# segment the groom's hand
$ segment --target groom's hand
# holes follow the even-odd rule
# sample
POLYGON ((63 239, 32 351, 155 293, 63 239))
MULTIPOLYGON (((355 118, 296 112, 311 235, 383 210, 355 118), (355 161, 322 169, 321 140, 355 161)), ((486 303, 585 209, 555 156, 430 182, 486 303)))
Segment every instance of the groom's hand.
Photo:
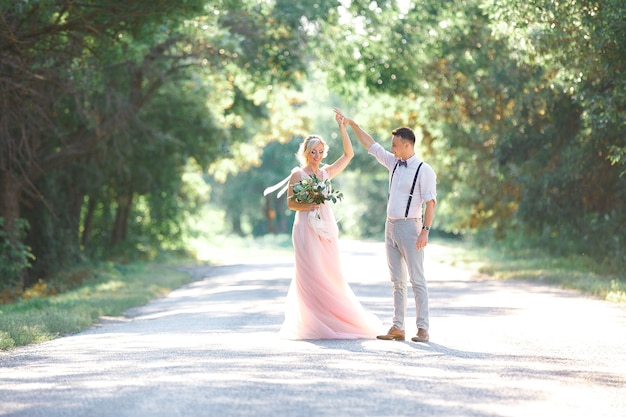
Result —
POLYGON ((349 124, 353 121, 352 120, 343 114, 338 108, 334 108, 334 112, 336 113, 336 117, 341 119, 341 122, 344 124, 351 125, 349 124))
POLYGON ((428 242, 428 232, 422 231, 423 232, 418 235, 418 238, 416 244, 416 249, 419 251, 427 246, 428 242))

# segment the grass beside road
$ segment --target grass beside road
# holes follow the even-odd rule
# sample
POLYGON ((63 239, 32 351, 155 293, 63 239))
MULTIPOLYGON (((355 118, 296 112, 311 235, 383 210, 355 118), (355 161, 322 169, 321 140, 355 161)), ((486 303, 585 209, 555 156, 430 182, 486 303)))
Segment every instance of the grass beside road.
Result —
POLYGON ((476 270, 480 273, 502 279, 514 279, 538 282, 574 290, 612 302, 626 304, 626 275, 623 270, 617 272, 610 270, 585 256, 555 257, 536 250, 523 249, 517 250, 509 248, 494 246, 486 247, 466 242, 454 241, 444 241, 443 243, 448 249, 444 258, 439 261, 476 270))
POLYGON ((25 345, 47 341, 60 336, 79 332, 97 323, 102 316, 118 316, 131 307, 139 306, 190 281, 189 275, 163 265, 137 263, 127 266, 114 266, 100 267, 92 271, 90 276, 78 287, 59 294, 46 294, 45 288, 36 288, 26 292, 30 298, 10 304, 0 305, 0 350, 6 350, 25 345))
POLYGON ((177 265, 198 263, 217 264, 224 260, 237 261, 261 257, 287 256, 292 254, 290 236, 268 236, 262 239, 247 239, 235 237, 218 237, 209 242, 197 241, 191 249, 197 259, 181 258, 169 258, 153 263, 134 263, 127 265, 117 265, 113 264, 67 272, 53 279, 53 284, 39 283, 25 291, 21 301, 9 304, 0 305, 0 351, 31 344, 44 342, 65 335, 76 333, 88 328, 99 322, 100 317, 120 315, 130 308, 144 305, 154 298, 165 294, 191 281, 189 275, 176 269, 177 265), (77 280, 81 281, 80 285, 75 285, 77 280))
MULTIPOLYGON (((112 265, 91 269, 80 286, 55 294, 37 287, 28 290, 23 300, 12 304, 0 305, 0 350, 7 350, 20 346, 46 341, 61 336, 78 332, 92 326, 103 316, 119 316, 129 308, 140 306, 189 282, 188 274, 178 271, 174 265, 194 261, 179 259, 148 264, 138 263, 124 266, 112 265)), ((622 270, 621 275, 606 271, 584 257, 556 258, 540 253, 525 251, 512 252, 492 247, 480 247, 471 243, 435 238, 431 242, 444 246, 446 250, 427 256, 437 256, 436 261, 474 270, 501 279, 519 279, 543 282, 548 284, 576 290, 613 302, 626 304, 626 278, 622 270)), ((289 236, 274 236, 260 239, 222 238, 218 241, 198 243, 194 252, 202 262, 217 263, 224 259, 242 260, 258 257, 289 256, 293 254, 289 236)))

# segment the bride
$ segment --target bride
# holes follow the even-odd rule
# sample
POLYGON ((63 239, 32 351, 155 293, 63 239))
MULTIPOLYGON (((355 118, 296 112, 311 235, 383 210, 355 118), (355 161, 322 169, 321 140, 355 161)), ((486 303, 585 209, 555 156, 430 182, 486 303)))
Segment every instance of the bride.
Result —
POLYGON ((382 323, 375 316, 365 311, 343 276, 338 249, 338 228, 330 204, 321 204, 298 202, 293 198, 293 186, 304 179, 309 179, 314 176, 323 181, 333 179, 345 169, 355 154, 343 118, 337 114, 336 119, 339 126, 344 152, 335 162, 329 165, 319 166, 328 152, 328 146, 321 137, 314 135, 309 136, 301 143, 297 156, 300 162, 300 167, 293 170, 287 187, 288 199, 288 207, 296 212, 292 233, 292 238, 295 255, 295 271, 286 299, 285 319, 280 331, 281 336, 290 339, 348 339, 375 338, 382 323))

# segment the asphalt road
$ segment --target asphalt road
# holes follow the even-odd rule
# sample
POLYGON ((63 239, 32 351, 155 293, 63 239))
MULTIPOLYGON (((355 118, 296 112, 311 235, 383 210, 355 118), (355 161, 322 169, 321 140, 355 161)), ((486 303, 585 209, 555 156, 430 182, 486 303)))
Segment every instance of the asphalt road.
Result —
MULTIPOLYGON (((130 312, 124 317, 103 319, 103 324, 79 334, 0 354, 0 416, 105 416, 109 417, 166 416, 299 416, 507 416, 585 416, 626 416, 626 308, 538 284, 496 281, 431 261, 427 265, 431 302, 431 342, 427 344, 371 340, 347 341, 286 341, 276 336, 282 321, 282 308, 293 267, 291 258, 241 259, 222 266, 192 269, 197 280, 163 298, 130 312)), ((386 322, 381 332, 386 332, 391 314, 391 298, 382 243, 342 242, 342 259, 347 278, 364 305, 386 322)), ((432 244, 426 251, 441 251, 446 249, 432 244)), ((414 314, 411 308, 408 315, 412 323, 414 314)))

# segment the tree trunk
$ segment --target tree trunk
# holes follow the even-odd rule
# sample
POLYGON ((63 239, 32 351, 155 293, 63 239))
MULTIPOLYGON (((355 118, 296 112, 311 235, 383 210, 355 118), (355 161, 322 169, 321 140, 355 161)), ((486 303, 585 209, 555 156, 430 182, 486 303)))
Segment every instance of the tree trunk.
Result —
POLYGON ((4 220, 4 229, 10 236, 14 236, 17 232, 16 227, 16 222, 20 215, 19 199, 20 193, 20 187, 18 182, 12 175, 5 171, 0 171, 0 215, 4 220))
MULTIPOLYGON (((6 237, 11 247, 18 246, 22 243, 22 239, 18 225, 18 220, 20 216, 20 208, 19 204, 20 190, 19 183, 11 174, 6 171, 0 171, 0 218, 3 218, 2 228, 6 233, 6 237)), ((13 276, 0 276, 0 288, 6 285, 13 285, 24 286, 25 270, 13 276)), ((0 261, 4 261, 4 257, 0 252, 0 261)))
POLYGON ((232 224, 233 232, 239 236, 243 236, 243 232, 241 226, 241 220, 240 216, 236 216, 232 218, 232 224))
POLYGON ((265 211, 266 217, 267 233, 272 234, 276 234, 276 211, 272 206, 270 197, 269 196, 265 198, 265 211))
POLYGON ((81 244, 84 250, 88 245, 91 232, 93 228, 93 221, 96 205, 96 199, 93 197, 89 197, 88 201, 87 210, 84 221, 83 226, 83 230, 81 238, 81 244))
POLYGON ((129 217, 130 217, 132 206, 133 198, 133 194, 131 194, 131 195, 127 197, 127 203, 124 208, 123 217, 123 221, 121 225, 121 235, 122 241, 126 241, 128 236, 129 217))
POLYGON ((289 232, 287 220, 290 218, 284 214, 286 209, 285 203, 287 199, 281 198, 283 199, 278 199, 277 206, 277 212, 282 213, 278 218, 279 220, 277 226, 277 233, 287 233, 289 232))
POLYGON ((117 198, 118 207, 117 207, 115 220, 111 238, 111 245, 115 245, 126 240, 128 229, 128 221, 132 205, 132 194, 129 196, 121 196, 117 198))

